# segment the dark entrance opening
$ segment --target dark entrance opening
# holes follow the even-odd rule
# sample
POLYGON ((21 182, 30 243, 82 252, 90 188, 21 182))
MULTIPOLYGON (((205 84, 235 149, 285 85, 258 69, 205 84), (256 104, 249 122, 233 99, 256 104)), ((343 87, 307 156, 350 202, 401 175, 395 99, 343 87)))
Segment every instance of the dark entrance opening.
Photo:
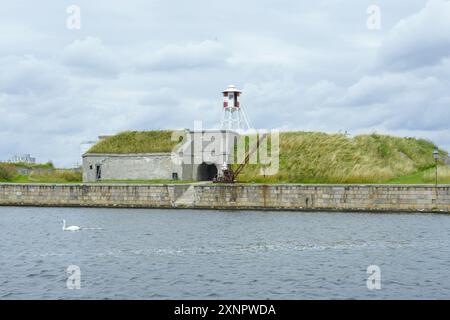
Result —
POLYGON ((101 165, 96 165, 96 180, 101 180, 101 165))
POLYGON ((212 181, 216 176, 218 172, 217 169, 216 165, 212 164, 209 165, 205 163, 203 163, 198 167, 197 176, 197 180, 200 181, 212 181))

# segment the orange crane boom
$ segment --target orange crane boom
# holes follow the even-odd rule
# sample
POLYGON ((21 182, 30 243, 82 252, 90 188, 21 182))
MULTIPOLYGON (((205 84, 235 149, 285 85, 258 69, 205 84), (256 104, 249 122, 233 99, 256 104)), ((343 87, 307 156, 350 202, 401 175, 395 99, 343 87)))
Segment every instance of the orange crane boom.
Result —
POLYGON ((267 133, 265 133, 261 135, 261 136, 258 140, 256 145, 255 145, 247 152, 243 163, 239 165, 237 169, 234 171, 229 167, 225 170, 223 170, 223 172, 222 176, 214 178, 214 182, 219 183, 232 183, 236 182, 237 177, 242 171, 249 161, 251 156, 258 150, 260 145, 265 138, 267 137, 267 133))

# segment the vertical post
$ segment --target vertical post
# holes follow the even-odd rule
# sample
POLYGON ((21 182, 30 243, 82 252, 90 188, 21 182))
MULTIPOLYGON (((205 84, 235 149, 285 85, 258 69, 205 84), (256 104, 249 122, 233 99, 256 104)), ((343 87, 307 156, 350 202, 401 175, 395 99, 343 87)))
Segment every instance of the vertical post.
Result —
POLYGON ((435 195, 434 204, 435 202, 435 206, 437 201, 438 195, 438 164, 439 154, 439 150, 436 148, 433 152, 433 157, 435 160, 435 195))
POLYGON ((439 154, 439 150, 436 148, 433 152, 433 157, 435 160, 435 185, 437 188, 438 180, 438 164, 439 154))
POLYGON ((438 157, 439 156, 435 157, 435 189, 434 187, 435 191, 435 207, 436 205, 436 204, 438 196, 438 157))
POLYGON ((435 159, 435 184, 437 188, 438 182, 438 159, 435 159))

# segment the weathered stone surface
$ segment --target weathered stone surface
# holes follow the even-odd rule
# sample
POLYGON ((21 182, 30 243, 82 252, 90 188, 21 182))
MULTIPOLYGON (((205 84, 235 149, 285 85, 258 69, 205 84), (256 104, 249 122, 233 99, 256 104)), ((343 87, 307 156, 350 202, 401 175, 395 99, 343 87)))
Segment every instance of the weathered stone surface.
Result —
POLYGON ((27 184, 0 184, 0 205, 67 206, 172 208, 204 208, 288 210, 352 210, 375 211, 430 211, 450 212, 450 188, 446 186, 431 187, 426 185, 409 185, 405 186, 385 185, 278 185, 225 185, 219 184, 207 185, 95 185, 79 184, 75 185, 27 184))

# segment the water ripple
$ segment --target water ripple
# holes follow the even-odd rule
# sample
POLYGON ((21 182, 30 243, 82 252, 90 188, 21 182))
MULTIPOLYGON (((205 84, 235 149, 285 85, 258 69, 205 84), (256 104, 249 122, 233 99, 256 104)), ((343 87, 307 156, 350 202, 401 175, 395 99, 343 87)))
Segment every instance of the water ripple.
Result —
POLYGON ((20 208, 0 207, 2 218, 0 226, 0 298, 5 299, 119 299, 178 299, 195 298, 253 299, 344 298, 348 299, 369 298, 448 298, 450 291, 449 251, 450 241, 450 217, 443 215, 422 215, 319 213, 248 212, 234 213, 215 211, 197 211, 61 208, 20 208), (382 273, 382 290, 376 292, 366 289, 367 267, 373 264, 380 266, 382 273), (81 271, 81 290, 68 290, 66 286, 68 265, 78 265, 81 271), (58 222, 63 218, 78 225, 97 226, 102 229, 76 233, 62 232, 58 222))

